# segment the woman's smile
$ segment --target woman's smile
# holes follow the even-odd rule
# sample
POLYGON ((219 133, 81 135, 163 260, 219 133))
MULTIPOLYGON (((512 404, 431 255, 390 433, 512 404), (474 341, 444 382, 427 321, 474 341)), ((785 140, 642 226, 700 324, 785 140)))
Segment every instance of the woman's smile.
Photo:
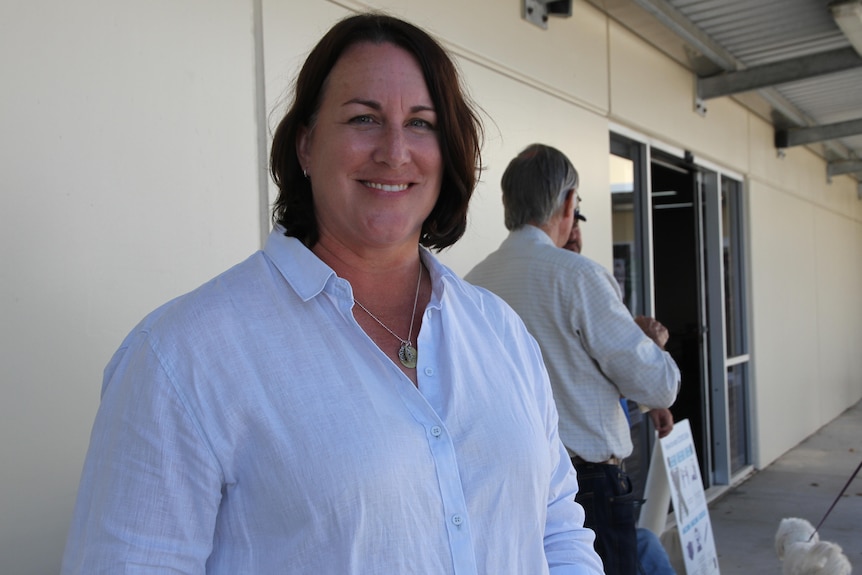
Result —
POLYGON ((398 192, 403 191, 409 188, 410 184, 386 184, 374 182, 366 181, 361 182, 366 186, 374 189, 386 192, 398 192))

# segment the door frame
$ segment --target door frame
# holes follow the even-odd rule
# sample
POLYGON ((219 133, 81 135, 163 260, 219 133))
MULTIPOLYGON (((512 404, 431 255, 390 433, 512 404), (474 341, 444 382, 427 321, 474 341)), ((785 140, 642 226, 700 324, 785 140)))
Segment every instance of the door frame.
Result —
MULTIPOLYGON (((635 181, 636 234, 639 234, 644 269, 642 274, 643 314, 652 315, 655 309, 651 164, 654 150, 678 159, 690 167, 697 179, 696 197, 700 247, 700 304, 710 333, 704 334, 705 358, 703 369, 707 388, 702 390, 707 403, 704 407, 706 420, 705 430, 708 453, 699 454, 708 473, 704 478, 710 487, 728 486, 735 478, 749 474, 754 453, 753 438, 750 432, 753 421, 751 351, 748 347, 744 353, 730 357, 726 344, 726 303, 723 234, 722 181, 725 177, 737 183, 739 192, 734 207, 738 212, 731 215, 737 219, 734 226, 739 235, 734 239, 742 242, 738 249, 737 273, 742 275, 741 294, 736 294, 743 298, 741 323, 744 336, 749 343, 750 321, 747 303, 750 299, 750 277, 747 236, 746 181, 741 174, 704 159, 696 158, 689 152, 645 136, 622 126, 609 123, 609 141, 627 140, 630 146, 636 146, 635 178, 641 178, 640 186, 635 181), (746 379, 744 424, 747 432, 745 439, 746 463, 733 473, 731 461, 731 427, 728 387, 728 370, 741 368, 746 379), (707 294, 721 294, 710 299, 707 294)), ((652 451, 652 437, 647 448, 652 451)))

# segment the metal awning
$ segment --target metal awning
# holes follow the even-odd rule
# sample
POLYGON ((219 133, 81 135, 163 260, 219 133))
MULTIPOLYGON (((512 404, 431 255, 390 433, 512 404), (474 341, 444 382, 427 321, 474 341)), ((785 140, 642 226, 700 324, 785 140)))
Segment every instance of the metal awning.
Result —
POLYGON ((862 0, 623 0, 588 0, 595 6, 693 72, 698 80, 693 105, 702 113, 707 113, 710 98, 733 97, 773 125, 777 150, 805 144, 828 161, 826 177, 847 173, 862 181, 862 0))

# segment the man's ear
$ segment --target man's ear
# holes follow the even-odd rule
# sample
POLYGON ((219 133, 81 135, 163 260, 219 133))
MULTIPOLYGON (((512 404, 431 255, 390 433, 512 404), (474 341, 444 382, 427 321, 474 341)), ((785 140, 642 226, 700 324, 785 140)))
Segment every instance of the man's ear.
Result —
POLYGON ((577 193, 576 189, 572 189, 567 192, 564 203, 563 208, 563 213, 564 217, 574 217, 574 213, 576 206, 577 193))

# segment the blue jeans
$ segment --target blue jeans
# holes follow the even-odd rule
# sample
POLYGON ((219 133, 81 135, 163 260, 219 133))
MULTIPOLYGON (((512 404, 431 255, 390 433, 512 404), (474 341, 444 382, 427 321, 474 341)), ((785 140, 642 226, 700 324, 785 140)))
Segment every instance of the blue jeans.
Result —
POLYGON ((638 575, 638 549, 636 532, 635 505, 641 503, 634 495, 630 478, 619 466, 589 463, 575 463, 579 489, 576 500, 585 509, 585 526, 594 530, 596 534, 595 547, 604 564, 605 575, 638 575))
POLYGON ((637 528, 636 533, 637 539, 639 570, 639 575, 676 575, 675 571, 671 564, 668 556, 657 535, 645 528, 637 528))

